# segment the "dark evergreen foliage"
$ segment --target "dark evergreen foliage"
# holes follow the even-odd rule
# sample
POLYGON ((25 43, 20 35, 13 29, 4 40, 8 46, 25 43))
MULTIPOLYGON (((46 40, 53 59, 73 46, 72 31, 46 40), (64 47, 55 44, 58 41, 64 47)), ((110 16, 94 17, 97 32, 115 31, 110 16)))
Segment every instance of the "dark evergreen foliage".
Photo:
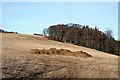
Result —
POLYGON ((99 50, 100 51, 107 52, 112 54, 119 55, 119 51, 120 49, 119 44, 120 46, 120 41, 116 41, 112 36, 112 30, 108 29, 104 32, 100 31, 99 30, 97 27, 93 28, 89 28, 89 26, 88 25, 84 26, 86 25, 83 26, 78 24, 74 24, 70 23, 71 24, 62 24, 54 25, 50 26, 47 30, 49 39, 50 39, 62 42, 67 42, 72 43, 74 44, 83 46, 99 50))

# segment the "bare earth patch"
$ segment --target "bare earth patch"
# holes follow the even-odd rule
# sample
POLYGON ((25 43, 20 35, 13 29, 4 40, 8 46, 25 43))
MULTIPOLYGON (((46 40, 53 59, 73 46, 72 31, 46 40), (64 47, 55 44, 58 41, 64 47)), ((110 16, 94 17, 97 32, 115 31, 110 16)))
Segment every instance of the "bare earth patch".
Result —
POLYGON ((34 80, 35 78, 39 79, 40 78, 118 78, 118 57, 114 55, 109 54, 95 50, 79 46, 77 46, 70 44, 62 43, 54 41, 49 40, 41 36, 42 37, 39 37, 35 35, 31 35, 15 34, 1 34, 2 36, 2 77, 5 78, 10 78, 8 79, 15 78, 26 79, 26 80, 31 78, 34 80), (79 52, 83 51, 83 53, 86 52, 86 54, 93 56, 91 57, 84 58, 73 56, 70 55, 72 54, 66 54, 66 52, 63 52, 64 55, 61 55, 64 50, 68 52, 73 53, 79 52), (41 53, 39 54, 30 54, 30 49, 33 49, 33 53, 35 48, 39 51, 35 50, 35 53, 41 53), (49 52, 48 54, 44 54, 44 51, 48 51, 49 52), (57 51, 61 51, 61 53, 59 52, 57 51), (57 55, 54 54, 58 53, 57 54, 57 55))

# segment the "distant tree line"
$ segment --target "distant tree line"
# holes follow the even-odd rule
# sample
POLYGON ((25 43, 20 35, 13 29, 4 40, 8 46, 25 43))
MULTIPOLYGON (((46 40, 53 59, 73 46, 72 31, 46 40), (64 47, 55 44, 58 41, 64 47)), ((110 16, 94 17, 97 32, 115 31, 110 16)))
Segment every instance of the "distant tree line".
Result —
POLYGON ((0 33, 10 33, 19 34, 16 32, 10 31, 6 31, 2 29, 0 29, 0 33))
POLYGON ((43 36, 43 34, 33 33, 33 35, 43 36))
POLYGON ((97 27, 93 28, 91 28, 87 25, 81 26, 83 25, 75 24, 57 24, 59 25, 54 25, 50 26, 47 30, 45 29, 44 28, 43 32, 45 36, 47 32, 48 34, 48 38, 52 40, 56 40, 56 41, 72 43, 76 45, 88 47, 88 48, 97 49, 97 50, 109 53, 117 55, 119 55, 120 47, 119 48, 120 44, 120 41, 116 41, 114 38, 113 36, 112 38, 112 30, 108 29, 104 32, 100 31, 97 27))

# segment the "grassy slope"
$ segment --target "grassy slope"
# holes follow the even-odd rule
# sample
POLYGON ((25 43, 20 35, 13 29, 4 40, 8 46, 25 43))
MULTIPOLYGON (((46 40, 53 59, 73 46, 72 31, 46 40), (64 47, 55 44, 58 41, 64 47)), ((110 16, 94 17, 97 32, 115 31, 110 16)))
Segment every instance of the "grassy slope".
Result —
POLYGON ((117 60, 118 61, 117 56, 109 54, 95 50, 87 48, 80 46, 58 42, 50 40, 47 39, 43 37, 39 37, 34 35, 18 34, 2 34, 2 54, 3 62, 2 66, 3 70, 3 77, 22 77, 26 78, 30 77, 35 78, 35 77, 39 78, 44 77, 80 77, 78 78, 87 77, 94 77, 92 78, 99 77, 117 77, 118 64, 117 60), (82 50, 92 55, 94 57, 85 59, 81 58, 67 56, 53 55, 52 56, 46 55, 39 55, 29 54, 29 49, 34 48, 42 49, 44 48, 48 49, 53 47, 58 49, 63 48, 68 49, 74 51, 82 50))

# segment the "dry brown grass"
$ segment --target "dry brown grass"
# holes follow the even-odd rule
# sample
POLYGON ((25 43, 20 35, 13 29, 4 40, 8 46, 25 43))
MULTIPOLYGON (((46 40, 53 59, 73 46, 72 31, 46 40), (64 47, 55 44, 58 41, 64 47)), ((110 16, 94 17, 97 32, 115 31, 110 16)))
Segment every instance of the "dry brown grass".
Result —
POLYGON ((21 78, 20 80, 26 79, 27 80, 31 78, 40 78, 117 78, 118 76, 118 57, 113 55, 91 49, 79 46, 77 46, 70 44, 62 43, 54 41, 49 40, 41 36, 42 37, 39 37, 35 35, 31 35, 15 34, 2 34, 2 72, 3 78, 21 78), (90 55, 92 55, 92 57, 87 58, 83 58, 71 56, 57 55, 48 55, 44 54, 45 52, 45 51, 50 49, 51 47, 52 49, 52 51, 50 50, 50 54, 57 53, 58 53, 56 49, 55 51, 55 48, 60 50, 61 52, 61 54, 63 54, 67 52, 74 52, 81 51, 85 52, 90 55), (34 55, 34 50, 33 51, 31 55, 30 53, 30 49, 34 48, 33 49, 39 49, 35 52, 38 53, 40 49, 41 52, 39 53, 44 53, 42 54, 34 55), (42 49, 47 49, 42 51, 41 51, 42 49))
POLYGON ((42 53, 42 51, 41 53, 39 49, 30 49, 30 53, 33 54, 38 54, 42 53))
POLYGON ((81 51, 73 52, 69 50, 65 49, 61 49, 51 48, 49 50, 45 49, 40 50, 38 49, 30 49, 30 53, 33 54, 50 54, 48 55, 54 54, 58 54, 56 55, 60 54, 58 55, 70 56, 81 57, 85 58, 89 57, 93 57, 92 56, 85 52, 81 51))

